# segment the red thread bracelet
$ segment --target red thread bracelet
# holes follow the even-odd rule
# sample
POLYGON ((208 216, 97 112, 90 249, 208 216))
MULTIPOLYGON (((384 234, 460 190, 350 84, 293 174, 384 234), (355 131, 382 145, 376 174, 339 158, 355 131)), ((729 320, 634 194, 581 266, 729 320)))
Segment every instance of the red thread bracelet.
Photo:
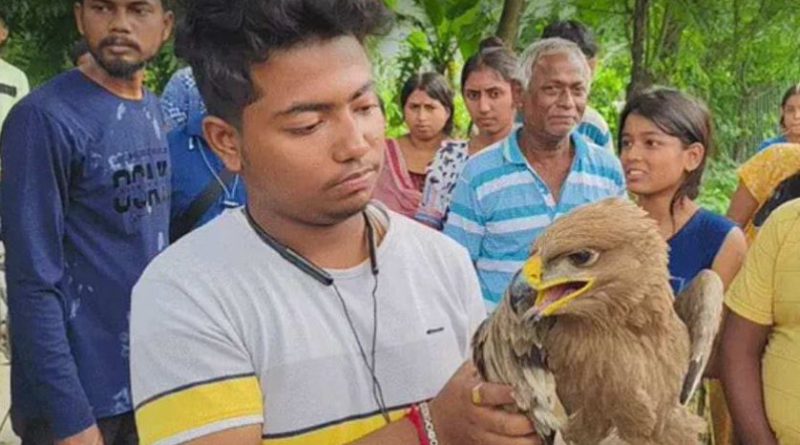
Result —
POLYGON ((419 442, 420 445, 430 445, 430 444, 423 420, 420 411, 418 404, 413 404, 407 416, 409 420, 412 424, 416 430, 419 442))

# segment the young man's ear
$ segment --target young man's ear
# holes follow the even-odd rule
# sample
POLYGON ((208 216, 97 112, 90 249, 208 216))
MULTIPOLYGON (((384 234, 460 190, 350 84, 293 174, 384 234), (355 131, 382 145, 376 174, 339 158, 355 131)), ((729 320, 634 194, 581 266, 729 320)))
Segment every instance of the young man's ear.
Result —
POLYGON ((83 5, 82 0, 74 3, 73 7, 73 11, 77 29, 80 35, 84 37, 84 29, 82 17, 82 11, 83 5))
POLYGON ((168 41, 171 36, 173 32, 174 28, 175 18, 174 12, 171 10, 166 10, 164 13, 164 30, 162 34, 162 44, 168 41))
POLYGON ((237 173, 241 171, 243 163, 241 151, 242 144, 239 131, 232 125, 216 116, 207 116, 203 121, 203 130, 205 138, 213 152, 221 159, 227 169, 232 172, 237 173))

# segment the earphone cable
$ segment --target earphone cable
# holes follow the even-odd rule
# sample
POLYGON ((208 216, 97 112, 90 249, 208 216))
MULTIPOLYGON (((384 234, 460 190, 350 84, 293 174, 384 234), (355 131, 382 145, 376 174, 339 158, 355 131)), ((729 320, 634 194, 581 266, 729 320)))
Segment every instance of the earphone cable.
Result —
MULTIPOLYGON (((375 372, 374 362, 377 333, 377 317, 373 317, 373 341, 371 353, 372 365, 371 365, 351 317, 345 301, 335 283, 332 286, 341 304, 344 314, 357 345, 362 359, 366 367, 370 373, 373 387, 373 398, 377 404, 383 418, 388 424, 390 420, 383 396, 382 389, 375 372)), ((377 299, 375 293, 377 289, 377 277, 374 277, 374 284, 372 296, 373 300, 373 314, 377 316, 377 299)))
POLYGON ((379 406, 382 407, 382 414, 386 422, 390 424, 390 420, 387 411, 382 388, 376 374, 376 348, 378 328, 378 305, 376 293, 378 286, 378 280, 377 275, 373 275, 374 283, 372 293, 371 292, 373 303, 373 329, 371 357, 372 361, 373 377, 373 393, 376 399, 380 400, 379 406))
POLYGON ((378 285, 378 270, 375 255, 376 248, 373 237, 372 224, 368 216, 364 213, 367 232, 367 240, 369 244, 370 260, 373 279, 373 286, 371 294, 373 305, 373 326, 370 358, 368 359, 365 349, 356 330, 345 301, 333 279, 329 274, 286 246, 277 241, 257 224, 246 207, 242 210, 248 222, 262 241, 273 249, 284 259, 325 286, 333 287, 343 310, 348 325, 356 341, 361 358, 370 375, 372 382, 372 396, 387 424, 391 423, 381 386, 376 374, 376 353, 378 322, 378 305, 376 296, 378 285))

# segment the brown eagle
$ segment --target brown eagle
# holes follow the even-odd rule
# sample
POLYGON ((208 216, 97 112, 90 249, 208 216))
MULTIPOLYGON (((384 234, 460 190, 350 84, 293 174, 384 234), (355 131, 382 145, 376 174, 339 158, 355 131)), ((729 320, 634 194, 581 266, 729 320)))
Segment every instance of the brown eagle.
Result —
POLYGON ((674 298, 669 282, 666 244, 653 221, 631 201, 610 198, 578 209, 554 222, 535 243, 532 255, 515 277, 496 311, 480 326, 473 339, 473 358, 484 380, 509 384, 515 388, 516 409, 527 414, 546 443, 552 444, 557 432, 571 445, 619 444, 640 445, 697 445, 704 421, 684 406, 701 381, 721 318, 723 290, 719 276, 706 270, 683 292, 674 298))

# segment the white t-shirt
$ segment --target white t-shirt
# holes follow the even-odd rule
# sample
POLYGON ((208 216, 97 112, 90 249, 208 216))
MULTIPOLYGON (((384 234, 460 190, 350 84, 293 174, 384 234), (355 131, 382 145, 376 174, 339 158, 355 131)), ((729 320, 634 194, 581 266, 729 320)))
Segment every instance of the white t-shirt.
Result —
MULTIPOLYGON (((385 425, 373 396, 373 383, 333 286, 324 286, 287 261, 258 237, 241 210, 230 211, 185 237, 154 260, 133 290, 131 323, 132 385, 141 444, 173 444, 235 426, 263 423, 263 442, 270 444, 337 444, 349 442, 385 425)), ((377 251, 377 280, 378 324, 374 368, 392 419, 400 417, 411 404, 434 397, 457 368, 469 357, 471 335, 485 316, 479 285, 467 252, 458 244, 435 231, 373 203, 368 209, 387 231, 377 251)), ((342 295, 368 359, 371 351, 374 278, 368 261, 349 270, 328 270, 342 295)))
POLYGON ((29 86, 28 79, 22 71, 0 58, 0 134, 2 134, 2 128, 4 120, 13 106, 24 96, 28 94, 29 90, 29 86))

